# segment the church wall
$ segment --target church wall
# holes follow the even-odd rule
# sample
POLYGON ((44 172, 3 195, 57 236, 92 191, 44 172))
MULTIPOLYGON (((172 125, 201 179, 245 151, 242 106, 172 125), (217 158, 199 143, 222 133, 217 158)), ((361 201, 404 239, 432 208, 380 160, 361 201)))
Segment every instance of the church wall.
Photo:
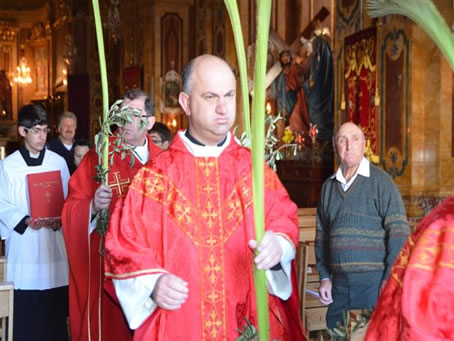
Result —
MULTIPOLYGON (((344 89, 342 80, 344 55, 344 37, 372 26, 377 26, 377 71, 379 95, 379 122, 382 126, 379 136, 383 147, 380 151, 380 166, 390 173, 401 190, 410 220, 414 224, 425 215, 444 198, 454 193, 454 179, 451 174, 454 164, 452 123, 453 115, 453 87, 452 72, 445 58, 438 48, 425 32, 409 19, 402 16, 388 16, 384 18, 374 19, 369 18, 365 10, 362 14, 361 2, 357 0, 337 0, 336 7, 335 65, 336 71, 335 122, 337 128, 345 119, 345 112, 342 106, 344 89), (391 96, 388 88, 397 91, 398 95, 391 96), (393 64, 401 53, 402 57, 400 61, 393 64), (392 142, 400 145, 393 150, 392 142)), ((435 4, 450 27, 454 17, 453 6, 451 2, 436 0, 435 4)))
MULTIPOLYGON (((440 55, 440 78, 439 95, 440 117, 439 146, 438 153, 439 153, 440 175, 440 197, 444 198, 454 193, 454 178, 452 175, 452 170, 454 167, 454 162, 453 143, 454 137, 452 128, 453 124, 454 111, 453 104, 453 71, 450 67, 445 57, 438 51, 440 55)), ((451 26, 454 20, 454 3, 446 1, 435 1, 436 4, 443 16, 449 26, 451 26)))
POLYGON ((444 56, 441 60, 440 74, 445 76, 441 77, 440 108, 440 160, 441 180, 440 185, 443 196, 453 195, 454 190, 454 179, 453 175, 454 163, 453 142, 454 138, 453 133, 453 114, 454 110, 453 105, 453 72, 444 56))
POLYGON ((162 79, 167 71, 166 66, 169 61, 165 60, 171 57, 167 56, 164 44, 168 32, 162 32, 162 19, 166 17, 166 15, 174 15, 179 19, 182 26, 182 32, 177 32, 175 52, 178 55, 174 56, 180 60, 176 65, 176 72, 181 73, 183 65, 189 60, 188 52, 187 48, 188 44, 182 42, 188 42, 189 38, 188 34, 189 30, 189 9, 177 3, 167 3, 165 4, 156 4, 155 9, 155 17, 153 34, 155 35, 153 52, 155 61, 152 73, 154 82, 154 95, 157 100, 156 103, 156 108, 157 118, 162 118, 163 110, 162 79))
MULTIPOLYGON (((153 71, 155 67, 156 59, 154 56, 154 48, 156 39, 153 28, 153 26, 155 6, 153 2, 143 0, 138 2, 138 6, 140 9, 140 22, 143 40, 138 42, 142 47, 141 63, 143 66, 143 86, 144 90, 154 95, 154 90, 155 84, 153 75, 153 71)), ((124 60, 125 65, 130 64, 125 62, 124 60)))
MULTIPOLYGON (((409 162, 407 171, 399 178, 395 178, 396 183, 400 186, 407 208, 407 212, 411 221, 415 222, 425 215, 443 199, 452 194, 454 189, 454 182, 451 174, 453 159, 451 152, 452 146, 452 73, 446 60, 438 48, 422 29, 408 19, 400 17, 393 16, 385 26, 396 29, 401 28, 408 34, 410 49, 410 62, 408 82, 410 91, 409 96, 409 162)), ((453 10, 450 3, 442 2, 435 2, 437 8, 443 13, 448 23, 452 21, 453 10)))

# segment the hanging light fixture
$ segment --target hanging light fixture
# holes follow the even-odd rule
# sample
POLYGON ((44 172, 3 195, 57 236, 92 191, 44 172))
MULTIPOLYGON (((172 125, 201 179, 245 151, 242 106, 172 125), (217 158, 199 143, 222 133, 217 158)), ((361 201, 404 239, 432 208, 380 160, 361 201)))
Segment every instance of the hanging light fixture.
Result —
POLYGON ((27 66, 27 63, 25 57, 22 57, 19 64, 16 69, 16 74, 14 77, 14 82, 19 84, 20 85, 26 85, 31 83, 32 81, 30 74, 30 67, 27 66))

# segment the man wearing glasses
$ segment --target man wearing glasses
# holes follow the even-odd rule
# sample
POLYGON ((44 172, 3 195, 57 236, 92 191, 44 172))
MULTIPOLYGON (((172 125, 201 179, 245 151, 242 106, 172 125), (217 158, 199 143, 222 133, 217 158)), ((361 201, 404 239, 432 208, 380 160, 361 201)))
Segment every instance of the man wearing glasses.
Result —
POLYGON ((118 129, 118 133, 123 136, 123 143, 134 147, 123 160, 119 153, 115 153, 114 161, 108 176, 108 186, 98 183, 95 179, 98 157, 94 148, 87 153, 71 178, 68 198, 65 203, 62 216, 70 270, 69 298, 70 302, 70 320, 72 340, 119 340, 123 341, 132 340, 132 335, 123 316, 122 311, 116 300, 112 282, 104 278, 104 257, 100 256, 100 246, 104 242, 95 229, 98 214, 102 209, 107 208, 112 211, 118 199, 125 196, 130 183, 137 171, 155 155, 161 151, 152 141, 148 132, 155 122, 153 102, 144 91, 134 89, 125 93, 122 105, 140 111, 142 119, 147 119, 145 126, 139 124, 140 118, 134 115, 131 122, 118 129), (134 163, 131 168, 131 154, 134 154, 134 163))
POLYGON ((64 197, 67 193, 67 186, 70 175, 65 160, 57 154, 44 148, 49 131, 47 115, 43 108, 37 105, 26 105, 18 112, 18 131, 25 141, 23 146, 0 163, 0 234, 2 239, 6 240, 6 255, 8 260, 7 281, 14 282, 14 321, 13 332, 14 340, 64 340, 68 340, 66 324, 68 293, 68 265, 61 225, 58 220, 51 223, 47 220, 30 216, 27 175, 55 171, 60 171, 64 197))
POLYGON ((155 123, 150 131, 149 129, 149 133, 154 144, 156 145, 163 150, 167 149, 169 146, 172 139, 172 135, 170 129, 163 123, 159 122, 155 122, 155 123))

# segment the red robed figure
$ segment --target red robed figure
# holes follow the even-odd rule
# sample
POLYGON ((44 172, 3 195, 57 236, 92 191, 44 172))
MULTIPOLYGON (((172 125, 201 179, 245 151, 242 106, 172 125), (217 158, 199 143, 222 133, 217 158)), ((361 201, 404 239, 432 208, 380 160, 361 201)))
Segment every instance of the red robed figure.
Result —
MULTIPOLYGON (((111 341, 115 340, 124 341, 132 339, 132 333, 129 329, 115 295, 111 280, 105 279, 103 269, 104 257, 99 255, 100 238, 97 232, 93 231, 89 237, 88 232, 90 205, 96 190, 100 184, 95 181, 96 170, 95 168, 98 164, 98 157, 93 147, 87 154, 71 178, 69 184, 69 193, 62 212, 63 229, 68 256, 70 273, 69 294, 71 336, 73 341, 86 340, 98 340, 99 335, 101 340, 111 341)), ((112 188, 113 196, 109 209, 111 213, 118 199, 125 196, 129 185, 134 176, 143 165, 136 158, 133 167, 130 166, 130 154, 123 161, 117 152, 108 177, 108 185, 112 188)), ((147 135, 149 150, 149 160, 162 150, 153 144, 151 138, 147 135)), ((111 146, 115 138, 111 138, 111 146)))
MULTIPOLYGON (((112 217, 106 241, 106 275, 120 280, 153 274, 170 272, 188 282, 189 297, 180 309, 171 311, 158 308, 142 323, 135 333, 135 340, 235 340, 247 319, 257 327, 257 317, 252 266, 254 255, 247 242, 255 238, 253 213, 252 170, 250 150, 240 146, 232 139, 219 157, 194 157, 186 148, 178 134, 168 150, 162 153, 140 170, 130 187, 121 209, 117 207, 112 217)), ((265 180, 265 228, 281 235, 295 247, 298 241, 297 209, 273 171, 266 167, 265 180)), ((296 284, 294 280, 293 293, 288 301, 283 301, 269 294, 271 339, 288 340, 304 340, 298 312, 299 303, 296 284)))
POLYGON ((367 341, 419 340, 424 341, 454 340, 454 196, 447 199, 418 225, 416 231, 412 234, 396 260, 385 288, 379 299, 372 316, 366 337, 367 341))

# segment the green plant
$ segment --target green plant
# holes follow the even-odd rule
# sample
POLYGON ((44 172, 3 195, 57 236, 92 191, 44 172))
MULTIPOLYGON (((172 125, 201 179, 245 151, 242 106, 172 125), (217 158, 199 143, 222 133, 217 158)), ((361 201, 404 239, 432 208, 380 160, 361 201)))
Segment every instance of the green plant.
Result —
POLYGON ((245 317, 246 325, 244 325, 242 330, 238 329, 237 330, 240 334, 240 336, 235 340, 238 341, 242 341, 257 340, 258 334, 257 335, 257 330, 254 325, 252 325, 250 321, 246 318, 245 317))
MULTIPOLYGON (((121 127, 134 122, 133 116, 137 118, 137 124, 139 129, 146 129, 148 122, 148 118, 137 108, 132 109, 127 106, 121 106, 123 100, 117 100, 111 107, 106 115, 100 122, 100 130, 95 136, 95 146, 98 157, 98 164, 96 167, 96 181, 100 182, 106 179, 110 168, 114 162, 114 155, 119 153, 122 160, 129 154, 131 157, 130 166, 132 167, 135 161, 134 154, 130 152, 136 147, 125 143, 124 138, 121 134, 113 132, 111 127, 121 127), (103 165, 102 160, 106 152, 109 160, 107 167, 103 165)), ((106 234, 110 217, 109 211, 107 208, 100 211, 97 216, 96 229, 97 233, 102 237, 106 234)), ((102 244, 99 251, 102 252, 102 244)))
POLYGON ((360 328, 366 325, 370 319, 372 312, 371 310, 362 310, 359 316, 359 319, 355 321, 351 327, 350 324, 350 315, 349 311, 343 311, 342 315, 343 317, 343 322, 337 322, 337 327, 330 329, 328 327, 327 331, 330 341, 347 341, 351 340, 352 335, 360 328))
MULTIPOLYGON (((285 120, 280 114, 277 116, 267 115, 265 119, 266 134, 265 135, 265 159, 269 167, 276 171, 276 161, 277 161, 283 158, 282 151, 288 148, 292 151, 293 155, 296 155, 297 151, 297 144, 286 143, 278 147, 277 146, 279 140, 275 135, 275 131, 277 127, 277 123, 281 120, 285 120)), ((248 148, 250 144, 245 131, 240 138, 240 144, 248 148)), ((234 133, 235 133, 238 127, 234 127, 234 133)))

